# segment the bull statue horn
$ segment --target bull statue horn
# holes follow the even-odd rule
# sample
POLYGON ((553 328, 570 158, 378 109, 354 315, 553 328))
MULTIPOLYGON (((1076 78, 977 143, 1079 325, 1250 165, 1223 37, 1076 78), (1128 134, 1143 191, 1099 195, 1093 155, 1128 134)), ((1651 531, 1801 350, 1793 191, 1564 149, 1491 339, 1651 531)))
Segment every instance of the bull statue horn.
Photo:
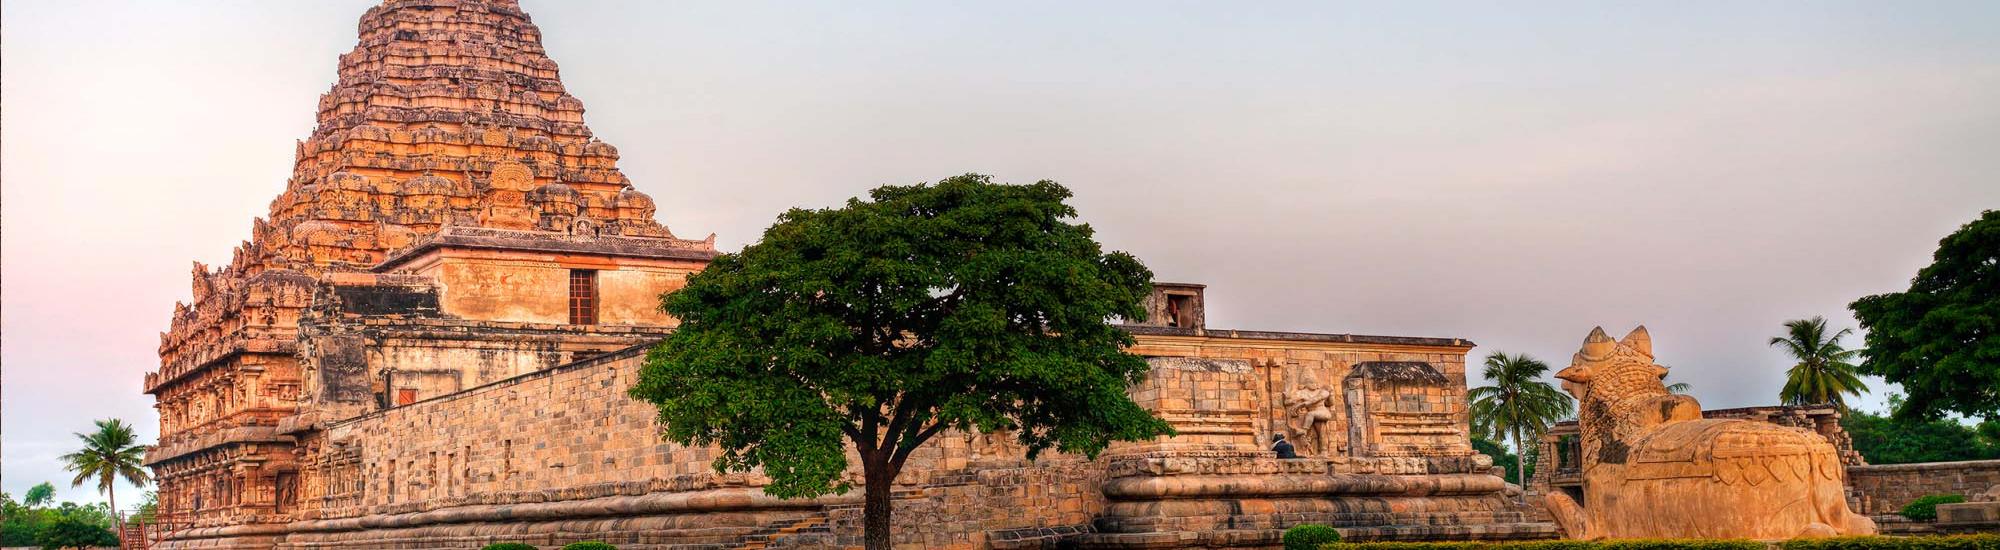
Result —
POLYGON ((1614 352, 1617 343, 1603 331, 1602 327, 1595 327, 1587 337, 1578 353, 1584 360, 1595 361, 1609 358, 1614 352))
POLYGON ((1654 356, 1652 351, 1649 333, 1645 327, 1642 325, 1634 329, 1619 342, 1643 354, 1649 358, 1654 356))

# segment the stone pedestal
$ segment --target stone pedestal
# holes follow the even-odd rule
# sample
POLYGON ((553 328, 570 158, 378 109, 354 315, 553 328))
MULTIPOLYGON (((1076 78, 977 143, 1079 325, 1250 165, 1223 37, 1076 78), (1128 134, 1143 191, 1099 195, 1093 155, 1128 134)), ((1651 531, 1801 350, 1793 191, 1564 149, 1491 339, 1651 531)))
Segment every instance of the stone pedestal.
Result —
POLYGON ((1937 506, 1938 517, 1934 527, 1938 532, 1947 533, 2000 532, 2000 502, 1989 501, 1987 502, 1972 502, 1949 504, 1941 504, 1937 506))
POLYGON ((1106 509, 1095 523, 1096 532, 1083 538, 1084 546, 1103 548, 1213 548, 1277 546, 1286 527, 1315 522, 1340 528, 1345 539, 1356 540, 1492 540, 1550 538, 1557 534, 1555 525, 1535 521, 1531 510, 1504 496, 1504 481, 1490 474, 1491 462, 1483 456, 1362 459, 1276 459, 1272 453, 1257 451, 1176 452, 1141 453, 1111 458, 1105 483, 1106 509))

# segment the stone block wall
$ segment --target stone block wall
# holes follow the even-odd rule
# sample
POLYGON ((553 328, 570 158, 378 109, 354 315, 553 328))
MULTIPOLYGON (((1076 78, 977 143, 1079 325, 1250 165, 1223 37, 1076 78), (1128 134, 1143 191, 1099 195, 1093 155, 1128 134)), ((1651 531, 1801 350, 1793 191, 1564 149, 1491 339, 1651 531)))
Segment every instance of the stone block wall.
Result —
POLYGON ((330 442, 358 441, 362 465, 370 484, 364 504, 375 507, 403 504, 447 505, 459 497, 622 482, 671 479, 709 474, 712 455, 708 449, 683 448, 660 441, 651 406, 623 395, 638 374, 638 355, 588 362, 541 372, 411 405, 384 410, 328 429, 324 435, 330 442))
MULTIPOLYGON (((1141 338, 1131 351, 1154 358, 1155 373, 1133 390, 1134 399, 1180 427, 1191 426, 1200 437, 1174 438, 1174 444, 1241 443, 1242 420, 1230 420, 1246 414, 1254 449, 1267 449, 1274 434, 1286 434, 1302 456, 1338 456, 1350 454, 1351 439, 1377 440, 1384 434, 1374 431, 1351 433, 1354 421, 1399 415, 1394 406, 1365 410, 1353 408, 1342 383, 1360 366, 1375 362, 1423 363, 1438 376, 1437 395, 1421 394, 1432 407, 1424 416, 1435 416, 1447 433, 1426 435, 1458 440, 1458 445, 1440 454, 1472 454, 1465 437, 1470 416, 1462 403, 1462 388, 1466 388, 1465 352, 1471 343, 1453 340, 1236 331, 1131 327, 1141 338), (1329 417, 1309 426, 1299 420, 1300 412, 1324 407, 1329 417), (1323 399, 1311 399, 1319 387, 1323 399)), ((1114 446, 1113 451, 1158 450, 1158 445, 1114 446)), ((1398 437, 1390 422, 1364 422, 1369 427, 1387 427, 1391 438, 1398 437)))
POLYGON ((1958 494, 1970 497, 2000 485, 2000 460, 1970 461, 1885 465, 1851 466, 1847 468, 1850 500, 1858 504, 1857 512, 1866 515, 1893 514, 1918 497, 1936 494, 1958 494))
MULTIPOLYGON (((474 548, 501 539, 553 544, 598 537, 635 549, 764 540, 776 547, 859 546, 862 513, 858 493, 788 501, 761 494, 764 477, 752 474, 717 474, 710 468, 715 451, 661 442, 652 406, 623 394, 637 377, 645 348, 635 347, 588 360, 338 422, 304 436, 300 446, 309 450, 300 508, 278 546, 376 548, 417 539, 439 548, 474 548)), ((945 433, 915 453, 895 492, 899 543, 931 548, 1034 547, 1085 531, 1103 508, 1104 462, 1050 452, 1031 464, 1007 436, 945 433)), ((195 547, 199 538, 226 534, 197 532, 181 547, 195 547)))

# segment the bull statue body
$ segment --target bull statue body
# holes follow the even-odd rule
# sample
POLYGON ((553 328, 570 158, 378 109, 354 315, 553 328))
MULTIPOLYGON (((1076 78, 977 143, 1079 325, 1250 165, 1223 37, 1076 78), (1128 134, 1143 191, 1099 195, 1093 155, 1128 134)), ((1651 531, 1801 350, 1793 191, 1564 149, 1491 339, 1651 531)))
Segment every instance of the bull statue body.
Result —
POLYGON ((1569 537, 1582 539, 1676 537, 1785 539, 1797 537, 1874 534, 1874 522, 1849 510, 1844 495, 1844 468, 1834 447, 1823 436, 1801 429, 1742 419, 1703 419, 1700 404, 1693 397, 1669 393, 1662 381, 1667 369, 1654 362, 1650 337, 1643 326, 1615 342, 1599 328, 1592 331, 1569 367, 1557 373, 1565 390, 1577 398, 1582 454, 1583 503, 1560 491, 1551 491, 1544 502, 1569 537))

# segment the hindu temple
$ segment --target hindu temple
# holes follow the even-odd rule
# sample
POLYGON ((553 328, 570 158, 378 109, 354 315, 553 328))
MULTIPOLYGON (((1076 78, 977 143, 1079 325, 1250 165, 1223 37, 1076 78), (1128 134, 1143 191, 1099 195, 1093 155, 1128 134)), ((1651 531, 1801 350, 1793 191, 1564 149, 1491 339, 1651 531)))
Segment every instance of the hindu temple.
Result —
MULTIPOLYGON (((651 406, 625 397, 648 347, 675 327, 658 302, 717 254, 713 239, 682 239, 656 220, 655 196, 673 197, 667 184, 629 181, 619 170, 620 150, 592 136, 581 101, 566 92, 537 28, 514 0, 389 0, 361 15, 356 47, 339 59, 337 82, 319 99, 316 128, 297 145, 293 174, 225 266, 192 266, 192 302, 176 305, 144 389, 156 399, 162 437, 147 459, 157 477, 166 548, 476 548, 500 540, 545 545, 600 539, 627 549, 833 547, 858 544, 861 508, 858 494, 786 501, 763 494, 761 475, 715 473, 713 450, 663 443, 651 406)), ((1202 285, 1159 283, 1149 303, 1150 321, 1126 325, 1154 370, 1130 395, 1176 427, 1178 436, 1115 446, 1097 459, 1053 454, 1030 462, 1006 434, 949 433, 922 450, 899 480, 895 501, 899 545, 945 548, 1035 548, 1066 544, 1105 548, 1275 548, 1283 529, 1304 522, 1339 526, 1350 538, 1382 540, 1546 538, 1557 528, 1513 494, 1469 443, 1464 338, 1229 330, 1207 327, 1202 285), (1269 444, 1279 434, 1292 441, 1300 458, 1279 459, 1269 444)))

